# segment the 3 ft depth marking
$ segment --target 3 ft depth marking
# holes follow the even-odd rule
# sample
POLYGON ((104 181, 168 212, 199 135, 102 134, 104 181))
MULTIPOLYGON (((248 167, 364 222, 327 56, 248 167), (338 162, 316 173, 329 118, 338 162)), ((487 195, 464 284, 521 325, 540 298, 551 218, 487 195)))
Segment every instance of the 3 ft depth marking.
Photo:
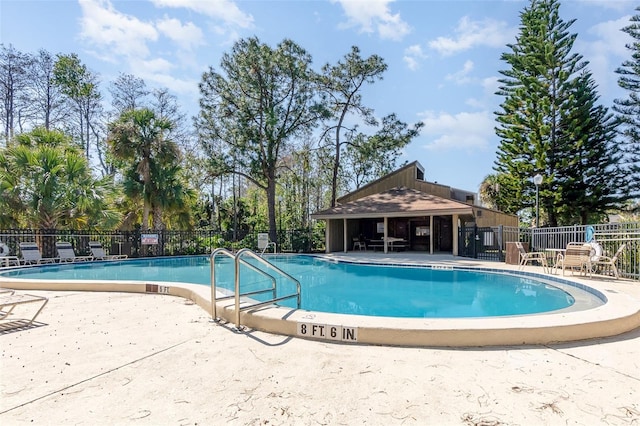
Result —
POLYGON ((303 323, 299 322, 297 325, 297 335, 299 336, 330 340, 342 341, 357 342, 357 327, 348 327, 325 324, 309 323, 303 323))

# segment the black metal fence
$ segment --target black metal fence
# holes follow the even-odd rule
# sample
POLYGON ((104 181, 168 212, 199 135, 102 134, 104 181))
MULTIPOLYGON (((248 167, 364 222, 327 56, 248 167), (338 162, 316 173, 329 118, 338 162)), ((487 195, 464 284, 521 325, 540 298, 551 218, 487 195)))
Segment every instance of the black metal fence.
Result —
POLYGON ((592 237, 600 244, 606 256, 612 256, 624 243, 624 249, 618 260, 618 266, 621 276, 633 279, 640 279, 640 223, 607 223, 609 224, 579 225, 561 227, 533 228, 522 228, 501 226, 491 227, 466 226, 459 229, 459 255, 467 257, 485 260, 504 261, 507 254, 507 243, 518 241, 528 243, 531 251, 546 251, 550 249, 560 249, 565 248, 569 242, 585 242, 588 228, 593 232, 592 237))
MULTIPOLYGON (((257 250, 258 234, 267 231, 244 232, 199 230, 191 231, 110 231, 88 230, 46 230, 24 229, 0 229, 0 243, 7 245, 11 256, 20 256, 19 243, 24 242, 37 242, 43 257, 57 257, 56 242, 61 241, 71 242, 77 256, 90 255, 89 241, 99 241, 110 254, 125 254, 131 257, 166 256, 209 254, 216 248, 222 247, 232 250, 248 247, 257 250)), ((307 253, 324 251, 324 232, 305 229, 278 231, 277 251, 286 252, 307 253)))
POLYGON ((459 228, 459 243, 458 247, 460 256, 484 260, 501 261, 505 261, 504 242, 504 227, 500 226, 496 227, 486 227, 468 226, 459 228))

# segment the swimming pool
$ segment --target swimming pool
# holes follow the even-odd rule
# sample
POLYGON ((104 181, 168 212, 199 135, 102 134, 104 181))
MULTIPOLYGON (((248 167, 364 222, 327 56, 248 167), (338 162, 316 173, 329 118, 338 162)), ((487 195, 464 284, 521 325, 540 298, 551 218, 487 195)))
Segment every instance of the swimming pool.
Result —
MULTIPOLYGON (((566 291, 550 283, 529 277, 503 273, 426 267, 368 264, 330 261, 320 257, 304 255, 268 256, 270 262, 300 281, 301 285, 301 310, 356 315, 407 318, 463 318, 526 315, 555 311, 571 307, 576 299, 566 291)), ((209 286, 210 279, 210 262, 208 257, 180 257, 129 260, 122 262, 102 262, 56 265, 37 268, 27 268, 6 272, 5 276, 26 279, 75 280, 104 280, 189 283, 209 286)), ((217 288, 233 290, 233 265, 230 258, 217 258, 217 288)), ((241 292, 250 291, 265 285, 265 278, 245 267, 241 272, 241 292)), ((294 283, 278 278, 278 295, 289 294, 294 290, 294 283)), ((281 306, 295 307, 293 299, 280 302, 281 306)))
POLYGON ((47 274, 59 266, 18 268, 23 272, 5 270, 0 273, 0 286, 23 291, 53 291, 52 297, 63 292, 97 291, 104 294, 104 309, 109 310, 114 296, 108 294, 127 292, 176 297, 175 303, 194 305, 204 310, 201 321, 212 321, 212 317, 221 318, 215 323, 239 332, 245 331, 249 334, 256 330, 283 336, 283 345, 292 337, 351 343, 400 346, 437 347, 499 346, 533 344, 548 344, 614 336, 640 327, 640 299, 623 283, 541 273, 539 268, 529 267, 519 271, 517 266, 445 255, 426 255, 422 253, 391 254, 364 252, 317 254, 331 264, 351 263, 407 266, 498 274, 506 273, 562 289, 576 299, 570 307, 540 314, 453 318, 411 318, 338 314, 270 305, 241 312, 239 322, 233 300, 219 300, 216 304, 217 312, 214 316, 209 283, 192 284, 176 281, 168 274, 192 266, 207 269, 205 257, 192 257, 183 267, 175 265, 172 270, 145 263, 150 260, 168 262, 172 258, 128 260, 136 272, 135 281, 119 276, 118 262, 92 262, 86 265, 66 266, 60 269, 76 270, 68 276, 77 275, 82 269, 103 269, 113 266, 111 280, 62 278, 56 274, 56 279, 31 276, 27 278, 26 271, 41 271, 47 274))

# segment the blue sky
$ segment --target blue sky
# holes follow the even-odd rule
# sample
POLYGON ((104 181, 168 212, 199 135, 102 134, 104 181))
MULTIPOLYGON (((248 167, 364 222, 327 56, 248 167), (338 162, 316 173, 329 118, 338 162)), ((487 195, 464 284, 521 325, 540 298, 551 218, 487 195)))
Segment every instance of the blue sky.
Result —
MULTIPOLYGON (((198 109, 198 81, 209 66, 218 67, 220 58, 238 38, 256 36, 273 47, 285 38, 292 39, 312 55, 316 69, 328 62, 336 64, 355 44, 364 57, 374 54, 382 56, 389 67, 382 80, 365 89, 362 100, 380 117, 395 112, 405 123, 426 122, 421 135, 406 148, 402 160, 418 160, 425 168, 425 179, 463 189, 475 191, 484 177, 492 171, 498 141, 494 132, 494 115, 502 99, 494 94, 498 85, 499 71, 507 67, 499 58, 515 40, 522 11, 530 2, 510 0, 441 1, 435 0, 252 0, 0 0, 0 42, 24 52, 35 52, 42 48, 54 53, 77 53, 85 64, 100 77, 105 95, 109 84, 122 72, 142 77, 149 87, 168 87, 179 99, 185 113, 195 115, 198 109)), ((630 39, 619 30, 628 24, 637 4, 626 0, 564 0, 559 10, 564 21, 577 19, 570 31, 579 35, 573 49, 584 56, 598 84, 602 104, 611 107, 614 98, 625 96, 617 87, 615 69, 630 56, 624 46, 630 39)))

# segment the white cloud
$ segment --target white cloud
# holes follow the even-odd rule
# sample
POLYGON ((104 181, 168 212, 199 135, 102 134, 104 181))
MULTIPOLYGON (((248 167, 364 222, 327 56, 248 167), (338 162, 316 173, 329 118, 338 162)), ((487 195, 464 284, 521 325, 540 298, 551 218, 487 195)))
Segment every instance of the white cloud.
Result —
POLYGON ((483 79, 482 82, 482 86, 484 90, 485 94, 492 95, 494 95, 498 90, 500 86, 499 77, 495 76, 491 76, 493 77, 488 77, 483 79))
POLYGON ((157 22, 157 27, 159 31, 185 49, 190 49, 194 46, 204 44, 204 39, 202 30, 191 22, 189 22, 183 25, 179 19, 165 17, 157 22))
POLYGON ((131 61, 130 66, 134 74, 152 85, 156 84, 161 87, 166 87, 176 93, 193 95, 198 92, 198 82, 193 80, 177 78, 171 75, 171 71, 176 70, 176 65, 168 60, 160 58, 145 60, 139 60, 135 59, 131 61))
POLYGON ((469 106, 477 109, 480 108, 485 108, 486 106, 486 104, 482 101, 476 98, 468 98, 470 99, 465 100, 465 104, 469 106))
POLYGON ((464 64, 462 69, 452 74, 448 74, 445 78, 446 80, 453 81, 459 85, 470 83, 471 79, 469 76, 470 72, 474 69, 474 64, 472 60, 467 60, 464 64))
POLYGON ((598 46, 599 50, 604 49, 609 52, 622 57, 628 57, 630 52, 625 46, 629 43, 633 41, 630 36, 621 30, 621 29, 630 25, 631 23, 631 16, 627 15, 615 20, 603 22, 591 27, 588 32, 595 35, 601 39, 601 44, 598 46))
POLYGON ((420 60, 428 57, 423 51, 420 45, 412 45, 405 49, 404 53, 403 60, 407 65, 408 68, 413 71, 419 68, 420 60))
POLYGON ((254 20, 252 16, 241 11, 233 0, 150 0, 156 7, 181 8, 185 8, 218 20, 222 20, 226 25, 235 26, 243 28, 252 28, 254 20))
POLYGON ((156 59, 144 60, 133 60, 131 63, 132 68, 134 68, 137 74, 149 74, 161 72, 168 72, 176 66, 173 63, 163 58, 154 58, 156 59))
POLYGON ((145 80, 157 83, 161 87, 167 87, 174 93, 188 95, 194 99, 197 99, 197 95, 199 94, 198 81, 189 79, 182 79, 166 74, 159 73, 155 74, 151 74, 146 76, 145 80))
POLYGON ((496 102, 496 92, 498 91, 500 83, 498 81, 498 77, 492 76, 494 77, 488 77, 480 80, 480 85, 483 90, 483 95, 480 99, 476 98, 469 98, 465 100, 465 104, 475 109, 485 109, 489 107, 494 109, 496 102))
POLYGON ((498 47, 503 48, 507 43, 512 42, 517 32, 517 28, 509 28, 506 23, 489 19, 481 21, 471 21, 467 16, 460 19, 455 31, 456 35, 454 38, 448 37, 439 37, 429 42, 429 47, 446 56, 478 46, 498 47))
POLYGON ((614 70, 621 65, 624 60, 631 59, 631 51, 626 48, 626 44, 632 43, 633 39, 627 34, 620 30, 631 24, 630 20, 632 16, 624 16, 618 19, 602 22, 589 28, 587 32, 587 36, 577 37, 574 47, 574 50, 583 54, 585 60, 589 61, 588 69, 592 72, 593 76, 599 87, 598 88, 601 95, 606 96, 610 95, 617 90, 617 86, 610 76, 615 75, 614 70))
POLYGON ((149 52, 146 42, 158 40, 158 33, 152 24, 140 20, 117 11, 109 0, 78 0, 82 10, 81 25, 81 37, 87 40, 92 44, 102 48, 106 48, 120 55, 133 57, 138 56, 147 56, 149 52))
POLYGON ((192 48, 205 43, 202 30, 191 22, 185 23, 167 16, 154 22, 145 22, 132 15, 128 15, 117 10, 110 0, 79 0, 83 14, 81 18, 82 38, 88 41, 91 46, 89 52, 101 60, 128 66, 127 70, 151 85, 157 84, 168 88, 177 93, 183 93, 191 96, 198 91, 197 81, 175 77, 171 74, 190 67, 198 67, 192 48), (175 51, 164 51, 159 54, 149 50, 149 44, 158 41, 162 35, 181 47, 175 51))
POLYGON ((491 114, 487 111, 475 112, 461 112, 454 115, 444 112, 436 113, 432 111, 428 111, 421 114, 422 121, 425 125, 421 131, 421 138, 425 137, 431 141, 423 146, 426 149, 432 151, 461 150, 470 151, 484 150, 488 148, 490 139, 494 134, 495 121, 491 114))
POLYGON ((332 3, 339 3, 342 7, 344 12, 349 20, 343 26, 347 28, 356 27, 363 33, 376 33, 383 39, 400 40, 411 31, 410 27, 400 16, 400 14, 393 14, 390 10, 388 5, 395 0, 331 0, 332 3))

